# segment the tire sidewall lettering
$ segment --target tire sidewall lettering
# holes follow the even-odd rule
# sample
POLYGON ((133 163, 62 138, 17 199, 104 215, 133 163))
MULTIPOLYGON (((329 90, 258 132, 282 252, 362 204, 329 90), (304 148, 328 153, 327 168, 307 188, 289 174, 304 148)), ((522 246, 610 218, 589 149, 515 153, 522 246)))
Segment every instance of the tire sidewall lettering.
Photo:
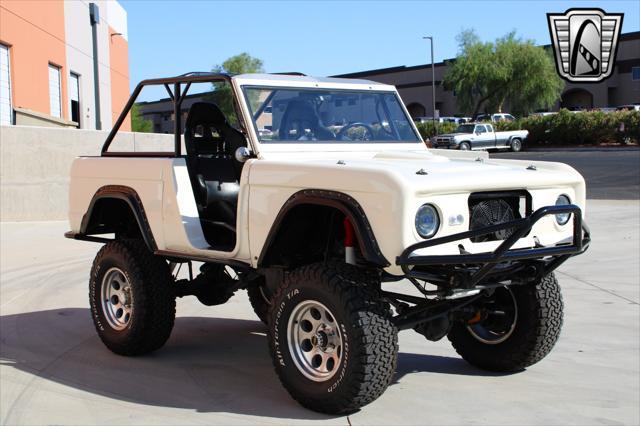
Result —
POLYGON ((337 377, 336 381, 328 387, 327 390, 328 393, 334 392, 342 383, 346 375, 349 364, 349 339, 347 331, 347 327, 341 321, 340 325, 343 341, 343 350, 340 371, 333 377, 337 377))
POLYGON ((112 268, 116 267, 121 271, 132 288, 134 302, 135 298, 136 287, 129 270, 129 265, 119 256, 111 256, 104 258, 101 262, 97 264, 91 278, 90 294, 91 300, 90 304, 96 327, 102 332, 111 335, 113 340, 117 340, 125 338, 133 325, 134 321, 133 317, 126 328, 122 330, 115 330, 105 322, 105 314, 102 309, 101 296, 101 288, 103 284, 104 274, 112 268))
POLYGON ((287 292, 282 298, 278 306, 272 323, 273 337, 273 344, 277 368, 287 368, 294 374, 298 376, 298 380, 307 382, 310 389, 315 389, 314 393, 333 393, 340 389, 349 373, 350 364, 349 360, 350 354, 349 345, 350 339, 349 328, 342 318, 342 310, 326 297, 317 291, 310 291, 304 288, 296 288, 287 292), (343 348, 339 371, 330 379, 325 382, 314 382, 304 377, 293 361, 289 346, 287 329, 290 314, 297 305, 305 300, 316 300, 329 307, 336 318, 342 337, 343 348))

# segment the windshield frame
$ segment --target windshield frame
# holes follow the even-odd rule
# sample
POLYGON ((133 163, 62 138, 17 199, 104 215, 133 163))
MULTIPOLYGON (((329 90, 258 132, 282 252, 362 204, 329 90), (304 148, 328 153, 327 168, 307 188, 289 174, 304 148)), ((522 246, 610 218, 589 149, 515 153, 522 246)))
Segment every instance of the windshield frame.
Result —
MULTIPOLYGON (((309 146, 332 145, 342 145, 340 146, 375 144, 377 145, 386 144, 392 145, 409 144, 424 144, 423 140, 404 104, 396 90, 377 90, 367 86, 360 88, 327 87, 327 86, 310 87, 305 85, 281 85, 259 84, 240 84, 240 90, 244 102, 246 106, 247 116, 256 138, 256 142, 262 146, 285 146, 300 145, 309 146), (260 136, 256 118, 254 118, 254 113, 251 109, 251 103, 246 89, 257 89, 277 91, 291 90, 310 91, 320 91, 343 92, 352 93, 356 92, 385 95, 392 95, 398 103, 403 115, 416 139, 415 141, 409 141, 397 139, 385 140, 317 140, 313 141, 307 140, 268 140, 263 141, 260 136)), ((262 104, 256 111, 264 111, 262 104)), ((272 97, 270 93, 268 99, 272 97)))

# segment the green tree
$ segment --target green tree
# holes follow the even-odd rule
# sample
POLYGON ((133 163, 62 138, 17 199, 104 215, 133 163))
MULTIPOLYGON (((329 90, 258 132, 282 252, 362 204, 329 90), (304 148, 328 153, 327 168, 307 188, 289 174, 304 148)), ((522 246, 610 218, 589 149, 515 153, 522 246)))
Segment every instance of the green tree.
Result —
POLYGON ((562 79, 558 76, 550 53, 535 45, 533 41, 520 39, 512 32, 492 43, 482 43, 473 30, 465 30, 458 36, 459 54, 444 78, 445 89, 455 91, 460 108, 466 113, 476 114, 483 109, 489 112, 501 111, 507 102, 513 114, 523 115, 540 108, 549 108, 558 99, 564 86, 562 79))
POLYGON ((134 103, 132 107, 130 112, 131 120, 131 128, 133 132, 149 133, 153 132, 153 121, 143 118, 140 112, 139 105, 134 103))
MULTIPOLYGON (((226 59, 222 64, 215 65, 212 69, 213 72, 218 73, 238 74, 251 73, 259 73, 264 72, 262 60, 254 57, 245 52, 226 59)), ((214 101, 220 108, 232 125, 237 125, 238 121, 233 102, 233 95, 230 87, 228 83, 213 83, 214 95, 214 101)))
POLYGON ((494 81, 497 68, 492 60, 492 53, 493 47, 491 43, 482 43, 473 30, 465 30, 458 35, 459 53, 455 61, 450 64, 449 71, 444 78, 444 89, 455 91, 459 107, 466 114, 471 112, 476 113, 480 110, 481 105, 490 99, 492 82, 494 81))
POLYGON ((257 73, 264 72, 263 66, 263 62, 261 59, 255 58, 245 52, 226 59, 222 64, 215 65, 212 70, 213 72, 222 73, 238 74, 249 73, 257 73))

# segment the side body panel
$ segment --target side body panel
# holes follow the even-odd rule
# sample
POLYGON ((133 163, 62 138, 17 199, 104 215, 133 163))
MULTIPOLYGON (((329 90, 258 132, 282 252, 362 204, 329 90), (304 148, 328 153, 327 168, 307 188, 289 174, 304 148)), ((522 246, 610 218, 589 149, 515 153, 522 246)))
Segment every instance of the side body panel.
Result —
POLYGON ((250 258, 247 232, 248 206, 248 166, 243 172, 238 202, 238 213, 237 224, 238 236, 235 249, 230 252, 211 251, 204 237, 192 188, 184 158, 142 158, 81 157, 74 161, 71 172, 69 218, 72 232, 80 233, 83 219, 96 192, 106 186, 121 186, 131 188, 138 196, 143 204, 145 213, 158 250, 171 254, 199 257, 210 259, 233 259, 245 262, 250 258))

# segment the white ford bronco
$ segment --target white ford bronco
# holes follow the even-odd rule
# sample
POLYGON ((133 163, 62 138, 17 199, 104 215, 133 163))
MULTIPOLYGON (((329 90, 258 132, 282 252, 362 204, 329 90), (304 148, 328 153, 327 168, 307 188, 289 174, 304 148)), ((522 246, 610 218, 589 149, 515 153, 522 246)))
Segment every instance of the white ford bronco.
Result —
POLYGON ((458 353, 472 365, 492 371, 517 372, 539 361, 550 352, 561 330, 563 302, 553 271, 567 259, 586 250, 590 240, 584 217, 585 183, 580 174, 566 164, 489 159, 486 153, 427 150, 394 87, 369 81, 286 75, 235 75, 194 73, 140 82, 106 140, 100 156, 76 158, 71 169, 69 238, 104 243, 93 264, 89 284, 91 311, 98 335, 110 350, 121 355, 140 355, 159 349, 169 337, 174 324, 176 297, 192 295, 206 305, 219 305, 244 288, 257 315, 268 326, 268 342, 275 369, 286 390, 305 407, 325 413, 350 413, 378 398, 391 382, 396 368, 399 330, 412 329, 434 342, 446 336, 458 353), (144 151, 141 135, 119 132, 142 89, 149 86, 169 93, 163 104, 172 107, 173 133, 160 151, 144 151), (217 88, 209 96, 189 94, 196 84, 217 88), (122 149, 122 139, 139 137, 132 147, 122 149), (200 264, 198 273, 193 272, 192 262, 200 264))

